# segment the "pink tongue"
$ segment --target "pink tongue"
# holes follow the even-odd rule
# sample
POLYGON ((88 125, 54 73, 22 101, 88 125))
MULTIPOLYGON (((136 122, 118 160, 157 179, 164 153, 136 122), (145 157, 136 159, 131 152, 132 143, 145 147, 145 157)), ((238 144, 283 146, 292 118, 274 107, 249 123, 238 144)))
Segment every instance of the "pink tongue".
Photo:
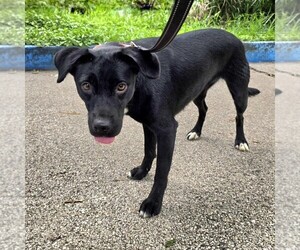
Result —
POLYGON ((115 137, 95 137, 96 142, 104 144, 110 144, 114 141, 115 137))

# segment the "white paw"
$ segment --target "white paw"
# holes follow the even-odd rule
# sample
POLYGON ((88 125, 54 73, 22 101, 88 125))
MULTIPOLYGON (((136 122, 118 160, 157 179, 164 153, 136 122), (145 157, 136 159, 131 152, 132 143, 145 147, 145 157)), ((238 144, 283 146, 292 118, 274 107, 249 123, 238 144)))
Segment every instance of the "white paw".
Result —
POLYGON ((248 147, 247 143, 240 143, 240 144, 235 146, 235 148, 241 151, 246 152, 244 151, 249 151, 249 145, 248 147))
POLYGON ((199 137, 196 132, 189 132, 186 137, 188 141, 189 140, 195 140, 199 138, 199 137))
POLYGON ((127 175, 128 178, 132 178, 132 175, 130 170, 127 175))
POLYGON ((139 216, 143 218, 147 218, 151 217, 150 214, 147 213, 141 210, 139 213, 139 216))

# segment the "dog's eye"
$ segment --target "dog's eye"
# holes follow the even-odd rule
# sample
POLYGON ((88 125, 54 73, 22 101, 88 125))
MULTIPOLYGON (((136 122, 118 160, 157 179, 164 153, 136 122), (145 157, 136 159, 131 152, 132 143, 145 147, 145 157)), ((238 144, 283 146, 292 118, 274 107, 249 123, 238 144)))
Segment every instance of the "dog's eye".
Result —
POLYGON ((119 94, 123 94, 127 89, 127 84, 124 82, 122 82, 118 84, 116 90, 117 93, 119 94))
POLYGON ((91 84, 89 82, 85 82, 81 84, 81 87, 84 92, 91 92, 92 88, 91 84))

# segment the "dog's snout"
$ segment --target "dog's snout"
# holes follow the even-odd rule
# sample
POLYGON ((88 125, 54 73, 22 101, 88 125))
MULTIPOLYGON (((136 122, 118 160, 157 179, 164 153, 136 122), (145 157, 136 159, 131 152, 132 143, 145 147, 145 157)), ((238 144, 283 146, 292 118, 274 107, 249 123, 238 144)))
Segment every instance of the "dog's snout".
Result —
POLYGON ((98 118, 93 121, 93 127, 95 132, 98 133, 106 133, 110 131, 111 126, 111 122, 107 119, 102 118, 98 118))

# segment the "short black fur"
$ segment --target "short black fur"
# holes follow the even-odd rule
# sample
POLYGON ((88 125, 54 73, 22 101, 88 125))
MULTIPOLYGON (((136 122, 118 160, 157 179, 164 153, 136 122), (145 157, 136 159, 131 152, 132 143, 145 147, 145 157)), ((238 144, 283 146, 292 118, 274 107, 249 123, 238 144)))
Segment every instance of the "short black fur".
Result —
MULTIPOLYGON (((221 78, 225 80, 234 101, 236 109, 236 130, 235 147, 243 151, 248 150, 248 144, 245 137, 243 127, 243 114, 247 107, 248 95, 257 95, 259 91, 253 88, 248 88, 249 78, 249 67, 242 42, 234 36, 226 31, 214 29, 207 29, 179 35, 166 49, 154 54, 127 44, 111 43, 98 46, 93 49, 67 48, 58 52, 55 57, 55 64, 59 71, 58 82, 62 82, 68 72, 74 76, 79 95, 85 102, 89 115, 88 121, 91 134, 95 136, 110 137, 118 135, 121 130, 125 109, 128 108, 128 115, 143 125, 145 141, 144 146, 145 151, 144 158, 141 165, 131 170, 130 175, 132 179, 139 180, 144 178, 150 170, 157 151, 157 164, 153 187, 148 197, 142 203, 140 207, 140 216, 149 217, 159 214, 161 210, 164 193, 167 186, 168 174, 171 166, 177 127, 178 125, 174 117, 179 112, 192 100, 199 109, 199 117, 197 123, 187 135, 188 140, 196 139, 200 136, 208 107, 205 102, 207 91, 221 78), (126 92, 119 92, 120 83, 126 83, 126 92)), ((150 47, 156 42, 157 37, 135 41, 136 44, 142 47, 150 47)))

